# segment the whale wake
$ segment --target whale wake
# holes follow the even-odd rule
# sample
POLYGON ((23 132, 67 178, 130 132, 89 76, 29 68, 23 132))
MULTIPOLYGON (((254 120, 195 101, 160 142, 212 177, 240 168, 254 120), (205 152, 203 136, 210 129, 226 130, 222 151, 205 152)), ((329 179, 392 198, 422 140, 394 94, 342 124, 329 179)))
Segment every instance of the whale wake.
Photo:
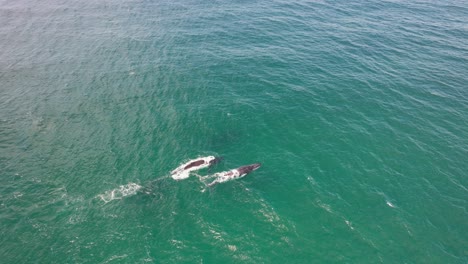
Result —
POLYGON ((142 187, 142 186, 132 182, 125 185, 120 185, 119 187, 109 191, 107 191, 102 194, 97 195, 100 199, 106 203, 110 202, 111 201, 119 199, 123 199, 125 197, 132 196, 136 194, 142 187))

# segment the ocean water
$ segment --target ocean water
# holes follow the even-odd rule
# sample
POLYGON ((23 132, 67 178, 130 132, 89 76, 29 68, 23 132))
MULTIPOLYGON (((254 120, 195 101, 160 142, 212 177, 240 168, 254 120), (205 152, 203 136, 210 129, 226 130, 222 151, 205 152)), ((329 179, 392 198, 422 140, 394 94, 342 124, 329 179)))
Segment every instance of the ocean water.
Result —
POLYGON ((468 263, 468 3, 462 0, 310 1, 253 1, 141 0, 63 1, 0 0, 0 263, 468 263), (223 156, 225 160, 211 169, 198 171, 202 176, 261 161, 262 167, 244 178, 219 184, 203 192, 204 184, 194 177, 175 182, 169 172, 191 159, 208 155, 223 156))

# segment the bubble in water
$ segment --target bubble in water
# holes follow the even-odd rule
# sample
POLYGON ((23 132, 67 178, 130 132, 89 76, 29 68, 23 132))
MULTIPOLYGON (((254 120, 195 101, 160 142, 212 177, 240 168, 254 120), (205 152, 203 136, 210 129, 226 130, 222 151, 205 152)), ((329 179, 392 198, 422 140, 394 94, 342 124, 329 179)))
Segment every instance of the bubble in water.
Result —
POLYGON ((135 195, 140 188, 143 187, 135 183, 130 183, 128 184, 119 186, 119 188, 116 188, 110 191, 107 191, 103 194, 98 195, 98 197, 102 200, 107 203, 113 200, 120 199, 121 199, 128 196, 135 195))

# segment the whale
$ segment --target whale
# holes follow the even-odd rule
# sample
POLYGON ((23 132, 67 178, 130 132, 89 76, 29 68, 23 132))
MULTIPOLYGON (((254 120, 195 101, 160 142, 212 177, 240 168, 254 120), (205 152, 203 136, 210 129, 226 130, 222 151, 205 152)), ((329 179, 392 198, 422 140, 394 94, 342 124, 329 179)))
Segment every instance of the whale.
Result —
POLYGON ((190 174, 190 172, 202 169, 213 165, 220 162, 222 159, 222 157, 208 156, 206 157, 200 157, 189 161, 181 165, 172 171, 171 172, 171 177, 176 180, 179 180, 188 178, 190 174))
POLYGON ((216 177, 216 179, 207 185, 207 187, 211 187, 217 184, 236 179, 241 178, 245 176, 253 171, 257 169, 261 166, 261 163, 256 163, 244 166, 234 169, 227 171, 216 173, 215 174, 211 176, 206 176, 209 177, 216 177))

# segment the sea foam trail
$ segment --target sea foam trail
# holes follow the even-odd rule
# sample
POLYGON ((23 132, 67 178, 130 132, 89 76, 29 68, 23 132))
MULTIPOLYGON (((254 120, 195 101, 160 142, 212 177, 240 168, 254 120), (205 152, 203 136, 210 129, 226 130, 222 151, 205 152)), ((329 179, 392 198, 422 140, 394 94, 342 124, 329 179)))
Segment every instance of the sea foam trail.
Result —
POLYGON ((107 203, 113 200, 120 199, 121 199, 128 196, 132 196, 136 194, 136 193, 143 187, 135 183, 127 183, 129 184, 119 186, 119 187, 109 191, 107 191, 102 194, 97 195, 100 199, 106 203, 107 203))

